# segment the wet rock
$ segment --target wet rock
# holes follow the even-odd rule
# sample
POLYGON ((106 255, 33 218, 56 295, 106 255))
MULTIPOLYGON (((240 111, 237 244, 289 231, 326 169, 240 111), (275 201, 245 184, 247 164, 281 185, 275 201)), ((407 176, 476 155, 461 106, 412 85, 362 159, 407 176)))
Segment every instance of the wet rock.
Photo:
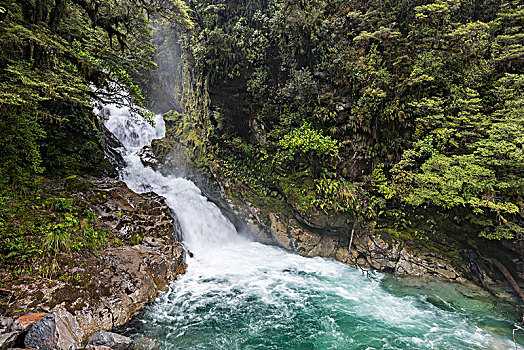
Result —
POLYGON ((28 330, 33 324, 39 321, 48 314, 46 313, 33 313, 22 316, 15 320, 11 327, 12 331, 17 332, 24 332, 28 330))
POLYGON ((145 146, 139 151, 137 155, 139 156, 141 161, 144 166, 150 167, 153 169, 157 170, 160 164, 155 155, 151 147, 152 146, 145 146))
POLYGON ((282 223, 277 215, 273 213, 269 213, 269 219, 271 224, 270 229, 274 239, 278 244, 284 248, 291 249, 293 248, 291 239, 288 235, 286 226, 282 223))
POLYGON ((153 339, 145 336, 142 336, 136 340, 134 346, 133 350, 157 350, 159 346, 158 346, 157 342, 153 339))
MULTIPOLYGON (((335 255, 335 259, 343 263, 347 263, 348 261, 348 256, 349 252, 347 247, 339 247, 336 252, 335 255)), ((352 259, 356 257, 356 252, 354 249, 351 253, 350 259, 352 259)))
POLYGON ((293 227, 290 230, 290 235, 297 241, 296 246, 298 252, 307 256, 311 253, 320 242, 322 237, 319 235, 310 233, 293 227))
POLYGON ((134 341, 130 338, 115 333, 109 332, 98 332, 93 335, 88 341, 87 345, 99 346, 103 346, 108 347, 114 350, 129 350, 133 349, 134 341))
POLYGON ((319 244, 319 256, 331 258, 334 257, 336 249, 338 243, 336 238, 327 236, 323 236, 319 244))
POLYGON ((105 230, 110 241, 119 241, 118 246, 111 246, 94 254, 85 251, 73 252, 58 257, 62 275, 74 277, 67 280, 37 279, 21 279, 8 287, 19 297, 0 311, 6 315, 15 315, 20 310, 30 310, 47 311, 47 313, 26 315, 16 321, 13 330, 27 331, 32 324, 39 321, 52 310, 66 310, 73 315, 87 338, 96 332, 109 330, 122 325, 130 320, 132 316, 149 302, 153 300, 180 274, 185 272, 185 249, 179 241, 181 237, 181 229, 170 208, 166 204, 164 198, 153 193, 138 194, 129 189, 123 182, 111 179, 81 179, 87 185, 81 190, 73 189, 79 198, 89 198, 90 209, 99 216, 95 224, 97 228, 105 230))
POLYGON ((130 239, 133 235, 150 236, 155 236, 174 235, 175 240, 180 240, 181 236, 181 231, 177 220, 175 220, 172 212, 165 202, 164 198, 152 192, 140 194, 137 194, 130 190, 123 182, 117 181, 96 181, 97 191, 99 195, 106 199, 100 203, 97 203, 93 208, 100 218, 98 225, 113 232, 121 239, 130 239))
POLYGON ((358 258, 357 260, 357 264, 362 267, 364 267, 368 266, 367 260, 363 258, 358 258))
POLYGON ((109 120, 110 116, 111 116, 111 112, 109 108, 104 106, 100 112, 100 117, 105 121, 109 120))
POLYGON ((106 346, 100 345, 88 345, 83 349, 86 350, 114 350, 111 348, 106 346))
MULTIPOLYGON (((356 263, 362 268, 372 268, 380 271, 393 273, 405 276, 432 276, 447 280, 456 281, 462 280, 460 274, 453 267, 450 260, 425 252, 402 248, 400 242, 392 243, 385 240, 377 234, 359 233, 355 235, 352 247, 350 260, 348 256, 349 235, 333 235, 313 232, 302 225, 296 217, 290 218, 282 213, 269 213, 267 222, 254 213, 259 213, 261 209, 253 208, 243 209, 241 205, 237 203, 233 208, 238 215, 252 224, 256 229, 251 231, 256 239, 265 243, 274 244, 294 251, 306 257, 320 257, 333 258, 343 263, 352 264, 356 263)), ((339 222, 339 227, 343 226, 339 222)), ((244 207, 248 205, 244 203, 244 207)))
MULTIPOLYGON (((113 133, 111 133, 103 123, 99 123, 97 127, 103 131, 102 137, 104 146, 104 152, 106 157, 117 169, 121 169, 127 165, 122 155, 124 152, 124 146, 113 133)), ((109 173, 108 176, 113 176, 118 174, 116 172, 113 174, 109 173)))
POLYGON ((259 225, 254 220, 250 218, 249 220, 246 220, 246 226, 247 230, 245 230, 258 240, 257 241, 261 243, 271 245, 275 244, 275 241, 272 235, 267 230, 263 228, 259 225))
POLYGON ((246 207, 248 208, 233 205, 233 215, 238 218, 236 219, 246 223, 247 232, 251 233, 252 236, 256 238, 258 242, 265 244, 275 244, 275 241, 273 237, 264 226, 259 223, 263 222, 262 215, 259 209, 252 206, 246 207))
POLYGON ((0 350, 5 350, 14 346, 21 333, 17 332, 9 332, 11 333, 0 334, 0 350))
POLYGON ((446 269, 439 269, 439 268, 435 270, 436 274, 450 280, 456 279, 458 277, 457 272, 446 269))
POLYGON ((24 345, 28 348, 36 348, 40 350, 67 350, 76 349, 81 347, 84 334, 80 328, 74 316, 70 313, 64 310, 59 310, 48 314, 30 328, 24 340, 24 345))
POLYGON ((146 237, 141 245, 113 248, 105 250, 104 269, 99 272, 97 281, 93 284, 93 295, 100 295, 97 299, 91 301, 79 310, 75 311, 76 316, 86 334, 92 334, 100 330, 108 330, 121 325, 129 321, 133 314, 152 300, 179 274, 185 272, 184 250, 181 244, 173 241, 160 238, 146 237))

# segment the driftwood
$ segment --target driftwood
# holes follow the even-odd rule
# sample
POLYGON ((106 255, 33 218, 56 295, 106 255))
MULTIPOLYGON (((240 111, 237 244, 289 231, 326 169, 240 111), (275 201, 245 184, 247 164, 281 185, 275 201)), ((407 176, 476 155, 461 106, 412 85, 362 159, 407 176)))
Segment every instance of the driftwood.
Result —
MULTIPOLYGON (((515 291, 520 297, 524 304, 524 294, 511 274, 504 265, 494 258, 486 259, 497 267, 507 280, 515 291)), ((515 336, 515 332, 520 330, 524 330, 523 326, 524 322, 524 315, 521 323, 513 329, 513 340, 515 345, 515 349, 518 350, 518 347, 515 336)))
POLYGON ((350 241, 349 243, 348 250, 347 259, 350 259, 351 249, 352 244, 354 236, 355 226, 353 226, 351 233, 350 241))
POLYGON ((523 313, 523 318, 521 323, 517 327, 513 329, 513 340, 515 345, 515 349, 518 350, 518 347, 515 336, 515 332, 519 330, 524 330, 522 327, 524 323, 524 315, 523 313))
POLYGON ((523 303, 524 303, 524 294, 513 277, 504 265, 497 260, 493 258, 491 258, 487 260, 489 261, 498 268, 510 284, 515 291, 520 297, 523 303))
POLYGON ((469 259, 469 268, 472 275, 476 277, 481 286, 495 298, 499 298, 495 292, 487 285, 484 278, 484 274, 477 260, 477 259, 481 258, 486 261, 489 261, 485 257, 479 256, 476 252, 472 250, 468 250, 467 255, 469 259))
POLYGON ((356 258, 352 258, 351 255, 351 249, 354 237, 355 229, 357 225, 357 222, 355 222, 352 229, 349 243, 348 248, 347 260, 348 264, 352 264, 360 270, 363 276, 365 276, 370 279, 377 282, 379 281, 377 278, 372 275, 369 270, 365 269, 361 266, 358 263, 356 258))

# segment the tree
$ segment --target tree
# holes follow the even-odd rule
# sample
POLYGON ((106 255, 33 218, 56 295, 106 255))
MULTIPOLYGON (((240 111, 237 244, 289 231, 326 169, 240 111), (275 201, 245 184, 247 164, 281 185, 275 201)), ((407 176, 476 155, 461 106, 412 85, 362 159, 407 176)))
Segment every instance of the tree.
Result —
MULTIPOLYGON (((10 149, 29 149, 23 153, 31 156, 19 158, 20 152, 4 153, 4 160, 10 158, 10 162, 3 161, 4 175, 17 173, 7 164, 19 164, 28 173, 42 169, 34 165, 41 157, 47 172, 82 171, 94 171, 98 167, 94 164, 103 160, 103 149, 98 133, 96 117, 92 113, 92 103, 122 102, 122 98, 127 98, 128 104, 142 106, 143 97, 134 78, 140 70, 150 69, 155 66, 151 61, 154 49, 150 41, 151 24, 152 20, 191 27, 187 6, 181 0, 139 1, 122 0, 116 1, 86 0, 1 0, 0 5, 2 12, 0 18, 0 41, 2 48, 0 55, 0 115, 7 116, 1 121, 10 125, 9 129, 3 129, 4 141, 11 140, 10 149), (7 130, 25 130, 24 143, 18 138, 7 137, 7 130)), ((14 176, 8 176, 6 181, 12 181, 14 176)))

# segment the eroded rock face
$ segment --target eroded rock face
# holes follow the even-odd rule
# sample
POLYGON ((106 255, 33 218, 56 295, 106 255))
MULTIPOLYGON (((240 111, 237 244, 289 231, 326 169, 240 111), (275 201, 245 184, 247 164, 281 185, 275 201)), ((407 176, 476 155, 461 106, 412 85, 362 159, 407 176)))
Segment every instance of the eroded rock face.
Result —
POLYGON ((48 314, 39 321, 33 324, 29 329, 24 341, 25 348, 35 348, 41 350, 73 350, 81 347, 84 334, 80 328, 74 316, 70 313, 64 310, 59 310, 48 314))
POLYGON ((82 307, 75 311, 76 316, 86 334, 92 334, 99 330, 108 330, 121 325, 129 321, 133 314, 141 309, 148 302, 152 300, 179 274, 185 272, 184 250, 180 243, 168 241, 162 238, 145 237, 142 245, 112 248, 105 251, 104 264, 98 273, 99 278, 91 285, 92 294, 100 297, 87 300, 82 298, 72 301, 73 305, 84 303, 82 307))
POLYGON ((325 233, 320 234, 305 228, 294 218, 289 218, 285 214, 271 212, 264 217, 262 210, 253 206, 249 203, 231 202, 233 209, 238 216, 246 221, 250 231, 257 240, 263 243, 274 244, 293 251, 307 257, 318 257, 333 258, 340 262, 353 265, 357 264, 361 267, 392 273, 403 276, 433 276, 447 280, 464 282, 465 280, 453 266, 450 260, 435 254, 413 250, 407 247, 402 247, 400 243, 388 243, 378 235, 366 234, 355 235, 351 251, 349 252, 349 237, 325 233))
POLYGON ((292 219, 285 223, 278 220, 276 214, 270 213, 269 217, 271 222, 270 231, 275 243, 285 248, 290 249, 304 256, 333 258, 341 262, 351 264, 357 263, 362 267, 372 268, 376 270, 394 273, 398 275, 421 276, 433 276, 448 280, 456 280, 461 276, 452 266, 450 261, 436 254, 414 251, 406 247, 401 247, 400 243, 392 244, 375 235, 366 234, 358 236, 354 240, 350 257, 348 247, 350 238, 333 235, 317 234, 299 226, 297 222, 292 219))
POLYGON ((121 238, 125 238, 131 234, 146 236, 173 236, 177 240, 181 240, 181 231, 178 221, 174 219, 174 214, 166 204, 164 198, 152 192, 138 194, 132 191, 121 181, 106 180, 101 181, 95 180, 94 182, 100 195, 104 196, 105 200, 100 203, 95 204, 93 208, 99 217, 99 225, 111 231, 117 236, 121 238))

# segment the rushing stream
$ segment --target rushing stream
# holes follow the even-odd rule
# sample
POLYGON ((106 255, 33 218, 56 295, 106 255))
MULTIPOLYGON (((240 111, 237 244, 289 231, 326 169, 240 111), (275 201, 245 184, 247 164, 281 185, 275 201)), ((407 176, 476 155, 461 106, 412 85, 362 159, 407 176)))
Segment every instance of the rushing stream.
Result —
POLYGON ((169 206, 176 212, 181 224, 185 244, 194 254, 194 258, 188 259, 187 273, 180 278, 133 322, 128 334, 134 337, 144 335, 156 340, 161 349, 470 349, 509 349, 515 347, 511 338, 511 330, 514 326, 515 316, 504 305, 498 305, 483 291, 441 282, 425 282, 419 279, 401 279, 387 275, 377 274, 377 280, 370 280, 355 269, 331 260, 318 258, 308 259, 275 247, 260 244, 238 235, 233 225, 223 216, 218 208, 204 197, 198 187, 186 179, 163 175, 143 166, 136 152, 155 138, 163 137, 165 128, 162 119, 158 116, 156 129, 142 121, 133 119, 125 108, 120 109, 110 106, 111 116, 105 125, 124 143, 127 165, 120 175, 130 188, 138 192, 153 191, 165 197, 169 206))

